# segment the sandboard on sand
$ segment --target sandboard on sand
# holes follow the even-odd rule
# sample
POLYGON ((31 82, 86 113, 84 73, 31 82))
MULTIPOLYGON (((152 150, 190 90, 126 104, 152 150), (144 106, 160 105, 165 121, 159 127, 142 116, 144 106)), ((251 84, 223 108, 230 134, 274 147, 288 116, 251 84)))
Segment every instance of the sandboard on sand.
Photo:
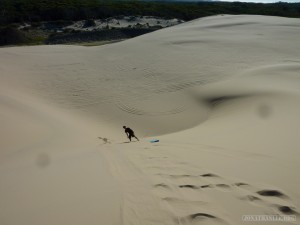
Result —
POLYGON ((149 141, 152 143, 159 142, 159 140, 158 139, 154 139, 149 141))

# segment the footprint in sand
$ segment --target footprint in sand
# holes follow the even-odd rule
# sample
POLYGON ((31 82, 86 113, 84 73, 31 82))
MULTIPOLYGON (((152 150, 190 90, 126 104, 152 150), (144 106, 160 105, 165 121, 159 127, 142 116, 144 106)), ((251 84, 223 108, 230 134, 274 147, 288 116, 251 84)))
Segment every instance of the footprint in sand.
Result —
POLYGON ((170 178, 178 179, 181 178, 189 178, 198 177, 196 175, 182 174, 177 174, 175 175, 169 175, 170 178))
POLYGON ((220 177, 218 175, 211 173, 206 173, 199 176, 206 177, 220 177))
POLYGON ((283 206, 277 206, 278 210, 282 213, 288 215, 299 215, 299 214, 295 209, 295 207, 283 206))
POLYGON ((200 187, 195 185, 191 185, 187 184, 188 185, 180 185, 177 187, 182 188, 186 188, 195 189, 199 189, 200 187))
POLYGON ((283 198, 287 198, 287 196, 281 192, 276 190, 260 190, 262 191, 257 191, 258 194, 262 196, 275 197, 283 198))
POLYGON ((223 191, 229 191, 231 188, 231 186, 227 184, 219 183, 221 184, 215 184, 215 186, 219 189, 223 191))
POLYGON ((187 200, 186 198, 170 197, 165 197, 161 199, 168 205, 168 208, 172 209, 171 213, 174 217, 174 221, 176 221, 176 224, 186 225, 199 224, 213 224, 217 225, 224 224, 228 224, 227 222, 220 217, 207 211, 207 207, 211 204, 207 201, 201 200, 187 200))
MULTIPOLYGON (((162 198, 162 200, 167 202, 172 209, 172 212, 182 208, 182 205, 186 205, 187 208, 191 207, 191 212, 195 210, 199 205, 195 203, 192 199, 186 197, 190 195, 209 204, 209 198, 206 199, 203 195, 207 195, 206 189, 209 190, 214 190, 223 191, 225 195, 229 192, 239 199, 266 209, 272 209, 282 214, 289 215, 298 215, 297 209, 289 203, 289 197, 281 191, 274 189, 260 189, 245 182, 237 182, 232 181, 228 184, 228 180, 214 173, 208 172, 199 174, 195 171, 187 171, 183 168, 174 167, 175 166, 171 164, 166 166, 158 165, 160 166, 152 166, 149 168, 159 170, 154 175, 160 176, 162 178, 168 179, 172 183, 168 184, 163 182, 155 184, 154 186, 158 195, 162 198), (181 201, 175 199, 178 194, 185 198, 180 200, 181 201), (236 196, 241 190, 242 195, 236 196), (161 173, 162 169, 166 173, 161 173), (172 173, 168 173, 168 171, 172 171, 172 173), (176 173, 176 168, 179 173, 176 173), (202 193, 201 190, 205 191, 202 193)), ((220 217, 213 214, 199 211, 199 213, 195 213, 184 216, 177 217, 181 224, 229 224, 220 217)), ((148 159, 166 159, 166 157, 158 156, 153 156, 148 159)), ((180 163, 180 167, 184 166, 186 164, 180 163)))
POLYGON ((237 183, 233 184, 239 187, 242 186, 248 186, 249 184, 241 182, 237 182, 239 183, 237 183))
POLYGON ((159 188, 161 188, 170 189, 170 188, 167 184, 162 183, 154 185, 154 187, 159 188))
POLYGON ((200 186, 202 188, 211 188, 215 187, 211 184, 209 184, 200 186))
POLYGON ((252 195, 248 195, 246 196, 241 198, 242 200, 246 200, 252 202, 260 202, 263 200, 258 197, 252 195))
POLYGON ((200 213, 196 213, 189 215, 182 219, 182 221, 187 221, 188 223, 186 224, 201 224, 205 225, 206 224, 225 225, 229 224, 226 221, 219 217, 209 213, 205 213, 201 212, 200 213))
POLYGON ((290 199, 286 194, 281 191, 274 189, 263 189, 258 191, 254 191, 252 190, 256 187, 252 187, 248 184, 242 183, 235 183, 234 185, 238 187, 240 187, 247 191, 249 194, 239 199, 247 201, 250 203, 253 203, 260 206, 268 208, 272 208, 274 209, 280 213, 288 215, 300 215, 297 211, 296 207, 291 206, 290 199), (243 188, 245 187, 246 189, 243 188), (278 203, 273 203, 276 202, 278 203))

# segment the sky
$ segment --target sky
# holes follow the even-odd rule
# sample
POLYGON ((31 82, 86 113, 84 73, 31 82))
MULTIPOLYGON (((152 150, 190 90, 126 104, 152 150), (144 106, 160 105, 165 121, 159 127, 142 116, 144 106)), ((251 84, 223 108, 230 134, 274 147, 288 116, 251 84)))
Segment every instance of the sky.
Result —
MULTIPOLYGON (((239 2, 253 2, 266 3, 270 3, 279 2, 279 0, 239 0, 239 2)), ((295 2, 293 3, 297 2, 300 3, 300 0, 280 0, 283 2, 295 2)), ((234 2, 231 0, 223 0, 221 1, 234 2)))
POLYGON ((285 2, 296 3, 294 2, 300 3, 300 0, 174 0, 176 1, 180 1, 184 2, 185 1, 189 2, 194 1, 194 2, 207 1, 221 1, 232 2, 236 1, 243 2, 248 2, 265 3, 273 3, 281 1, 281 2, 285 2))

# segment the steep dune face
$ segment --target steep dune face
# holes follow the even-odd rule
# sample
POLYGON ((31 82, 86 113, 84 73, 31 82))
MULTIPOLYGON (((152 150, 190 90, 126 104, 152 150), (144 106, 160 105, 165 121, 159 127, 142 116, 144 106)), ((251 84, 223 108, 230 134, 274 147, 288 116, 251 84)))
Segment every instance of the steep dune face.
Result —
POLYGON ((105 118, 111 122, 123 123, 134 118, 134 124, 144 136, 170 132, 191 127, 207 118, 203 105, 198 108, 184 91, 192 87, 203 87, 210 83, 240 75, 246 70, 286 63, 296 63, 299 58, 298 43, 299 21, 294 19, 254 16, 219 16, 200 19, 117 44, 91 48, 63 46, 47 46, 39 47, 2 49, 3 64, 11 64, 11 70, 5 68, 7 76, 18 75, 18 84, 22 79, 26 86, 47 98, 68 108, 77 108, 99 118, 105 118), (181 123, 181 115, 186 120, 181 123))
POLYGON ((0 49, 0 84, 1 125, 0 194, 2 199, 0 217, 5 224, 77 224, 239 224, 243 214, 271 214, 298 215, 300 194, 298 177, 299 161, 300 96, 299 90, 300 58, 300 20, 276 17, 227 15, 204 18, 118 43, 99 47, 53 46, 21 47, 0 49), (152 145, 145 141, 124 145, 123 124, 132 127, 140 137, 159 136, 160 143, 152 145))
POLYGON ((107 163, 99 153, 98 147, 95 141, 95 134, 93 127, 81 123, 76 117, 44 102, 35 97, 29 96, 24 92, 20 93, 16 90, 10 90, 3 86, 0 91, 1 117, 1 132, 0 171, 1 183, 0 187, 1 205, 0 222, 6 224, 82 224, 88 221, 89 224, 98 224, 100 220, 107 224, 120 224, 119 214, 120 194, 117 184, 111 176, 107 163))

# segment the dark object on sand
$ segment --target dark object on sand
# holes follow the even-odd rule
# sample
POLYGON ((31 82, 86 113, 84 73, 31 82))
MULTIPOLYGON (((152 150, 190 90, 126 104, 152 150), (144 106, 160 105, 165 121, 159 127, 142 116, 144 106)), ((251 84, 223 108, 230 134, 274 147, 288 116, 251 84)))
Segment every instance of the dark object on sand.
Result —
POLYGON ((132 136, 133 137, 137 139, 139 142, 139 139, 135 136, 134 132, 131 128, 124 126, 123 127, 127 136, 130 141, 131 141, 132 136))

